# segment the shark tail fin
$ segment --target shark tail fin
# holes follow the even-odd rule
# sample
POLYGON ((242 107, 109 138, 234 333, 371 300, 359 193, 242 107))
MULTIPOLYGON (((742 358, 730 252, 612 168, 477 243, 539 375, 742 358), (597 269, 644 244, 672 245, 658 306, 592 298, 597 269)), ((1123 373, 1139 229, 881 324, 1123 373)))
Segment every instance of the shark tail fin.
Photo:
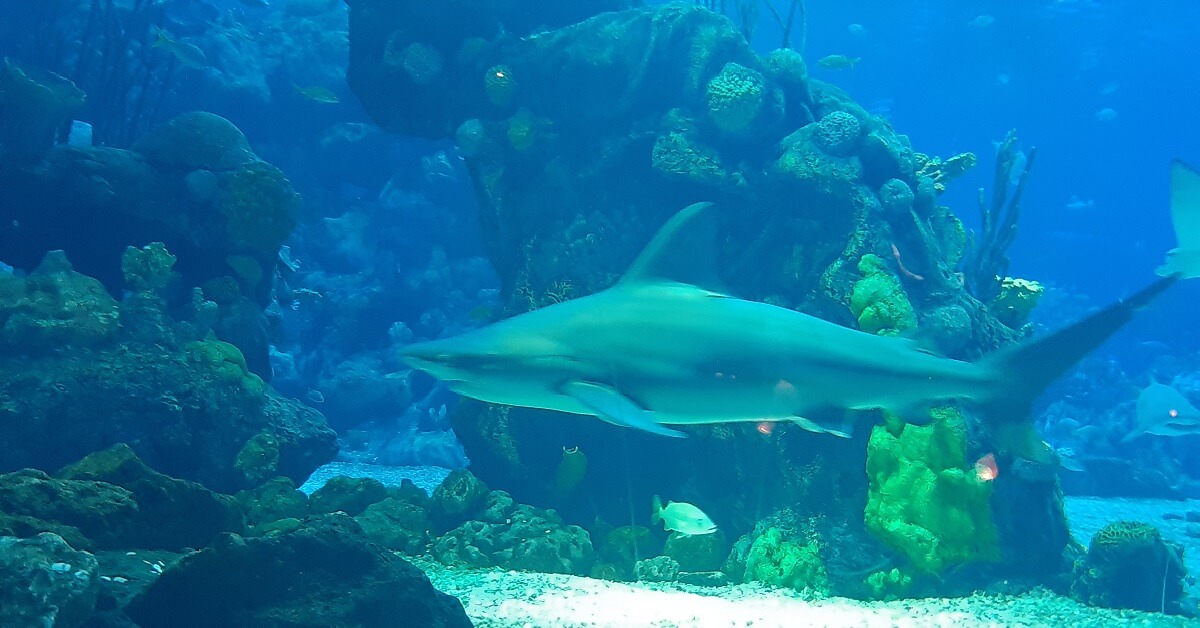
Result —
POLYGON ((1171 209, 1172 221, 1178 246, 1169 252, 1163 265, 1156 270, 1158 274, 1164 276, 1176 275, 1182 278, 1193 278, 1200 277, 1200 172, 1181 161, 1177 160, 1171 164, 1171 209))
POLYGON ((1047 387, 1131 320, 1135 312, 1151 302, 1181 277, 1177 273, 1157 281, 1142 290, 1050 335, 1031 339, 999 350, 984 357, 979 364, 989 371, 994 387, 990 394, 979 402, 985 419, 991 426, 998 448, 1019 457, 1037 461, 1053 460, 1053 454, 1037 434, 1030 417, 1034 402, 1047 387))
POLYGON ((659 495, 654 495, 652 499, 652 510, 650 520, 652 525, 657 523, 662 520, 663 503, 659 495))

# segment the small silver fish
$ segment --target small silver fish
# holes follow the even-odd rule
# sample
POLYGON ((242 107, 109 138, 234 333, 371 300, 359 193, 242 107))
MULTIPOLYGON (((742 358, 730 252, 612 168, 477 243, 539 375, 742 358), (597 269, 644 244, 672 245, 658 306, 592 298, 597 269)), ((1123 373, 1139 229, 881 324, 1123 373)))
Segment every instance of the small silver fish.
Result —
POLYGON ((661 520, 665 530, 673 531, 686 536, 711 534, 716 531, 717 525, 704 512, 694 505, 684 502, 668 502, 664 507, 659 496, 655 495, 652 502, 651 522, 656 523, 661 520))
POLYGON ((295 91, 308 100, 323 104, 338 104, 339 98, 336 93, 329 89, 321 86, 307 86, 309 87, 294 86, 295 91))
POLYGON ((861 60, 861 56, 852 58, 845 55, 837 54, 833 54, 821 58, 817 62, 821 67, 834 70, 849 69, 853 69, 857 63, 861 60))

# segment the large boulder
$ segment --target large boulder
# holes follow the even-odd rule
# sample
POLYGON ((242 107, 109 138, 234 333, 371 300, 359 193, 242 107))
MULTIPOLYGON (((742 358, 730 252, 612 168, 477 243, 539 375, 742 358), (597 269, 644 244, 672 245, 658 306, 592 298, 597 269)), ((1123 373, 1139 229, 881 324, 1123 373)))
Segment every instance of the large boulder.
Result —
POLYGON ((167 568, 159 579, 127 605, 126 614, 145 628, 203 626, 320 626, 349 625, 368 627, 408 625, 435 628, 469 627, 471 623, 459 600, 435 590, 423 572, 398 556, 368 541, 361 528, 344 513, 314 518, 295 531, 256 539, 227 534, 205 549, 186 556, 167 568))
POLYGON ((51 533, 44 533, 28 539, 0 536, 0 624, 7 626, 52 626, 56 628, 73 628, 84 625, 92 615, 98 598, 100 582, 96 558, 88 553, 74 549, 60 537, 51 533))

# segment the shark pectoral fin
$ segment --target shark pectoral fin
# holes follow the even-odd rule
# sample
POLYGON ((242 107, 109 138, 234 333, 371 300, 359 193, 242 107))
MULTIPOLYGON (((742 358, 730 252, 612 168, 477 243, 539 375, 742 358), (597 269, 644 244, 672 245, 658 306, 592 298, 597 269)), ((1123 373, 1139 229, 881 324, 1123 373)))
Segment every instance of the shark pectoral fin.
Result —
POLYGON ((789 417, 789 421, 807 431, 820 434, 830 434, 844 438, 848 438, 852 437, 853 431, 853 424, 852 417, 846 412, 840 422, 817 420, 810 419, 805 417, 797 416, 789 417))
POLYGON ((684 433, 666 427, 653 421, 647 411, 613 388, 599 384, 576 381, 564 385, 561 392, 571 397, 595 413, 600 418, 616 425, 632 428, 663 436, 684 437, 684 433))
POLYGON ((915 405, 909 405, 898 408, 892 411, 894 415, 906 424, 918 426, 925 426, 932 422, 933 418, 932 414, 933 406, 929 404, 917 404, 915 405))

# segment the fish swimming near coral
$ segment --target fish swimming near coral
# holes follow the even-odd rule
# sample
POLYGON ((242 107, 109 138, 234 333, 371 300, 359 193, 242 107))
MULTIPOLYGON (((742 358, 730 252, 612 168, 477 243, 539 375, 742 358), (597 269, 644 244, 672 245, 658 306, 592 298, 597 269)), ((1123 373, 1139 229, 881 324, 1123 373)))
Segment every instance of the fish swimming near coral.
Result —
POLYGON ((810 431, 848 435, 852 426, 832 425, 818 418, 827 414, 862 416, 844 411, 889 409, 910 420, 928 419, 927 407, 944 400, 959 399, 973 402, 995 426, 999 445, 1015 452, 1042 452, 1045 448, 1028 417, 1035 397, 1179 278, 1200 276, 1200 259, 1193 248, 1200 235, 1200 217, 1176 209, 1176 227, 1187 230, 1165 268, 1168 275, 1141 291, 1051 335, 1006 347, 972 364, 932 354, 910 339, 864 333, 786 308, 734 298, 719 285, 716 263, 718 208, 709 202, 687 206, 663 226, 620 280, 608 290, 531 311, 451 338, 408 345, 399 352, 406 363, 446 382, 451 390, 482 401, 594 416, 611 423, 666 436, 684 435, 671 426, 766 420, 791 421, 810 431))
POLYGON ((1123 438, 1124 443, 1145 435, 1153 435, 1171 437, 1200 434, 1200 411, 1186 398, 1180 392, 1168 385, 1153 381, 1148 387, 1141 391, 1136 402, 1136 416, 1137 424, 1132 432, 1123 438))
POLYGON ((207 67, 207 59, 203 51, 197 46, 191 43, 174 39, 164 29, 156 28, 156 38, 152 45, 165 51, 170 54, 179 61, 181 65, 195 69, 202 69, 207 67))
POLYGON ((652 501, 651 524, 663 521, 664 529, 686 536, 690 536, 710 534, 716 531, 717 527, 710 517, 699 508, 689 503, 683 502, 669 502, 664 506, 659 496, 655 495, 652 501))
POLYGON ((852 58, 845 55, 838 54, 834 54, 820 58, 817 63, 823 68, 835 70, 848 69, 853 69, 857 63, 861 60, 861 56, 852 58))

